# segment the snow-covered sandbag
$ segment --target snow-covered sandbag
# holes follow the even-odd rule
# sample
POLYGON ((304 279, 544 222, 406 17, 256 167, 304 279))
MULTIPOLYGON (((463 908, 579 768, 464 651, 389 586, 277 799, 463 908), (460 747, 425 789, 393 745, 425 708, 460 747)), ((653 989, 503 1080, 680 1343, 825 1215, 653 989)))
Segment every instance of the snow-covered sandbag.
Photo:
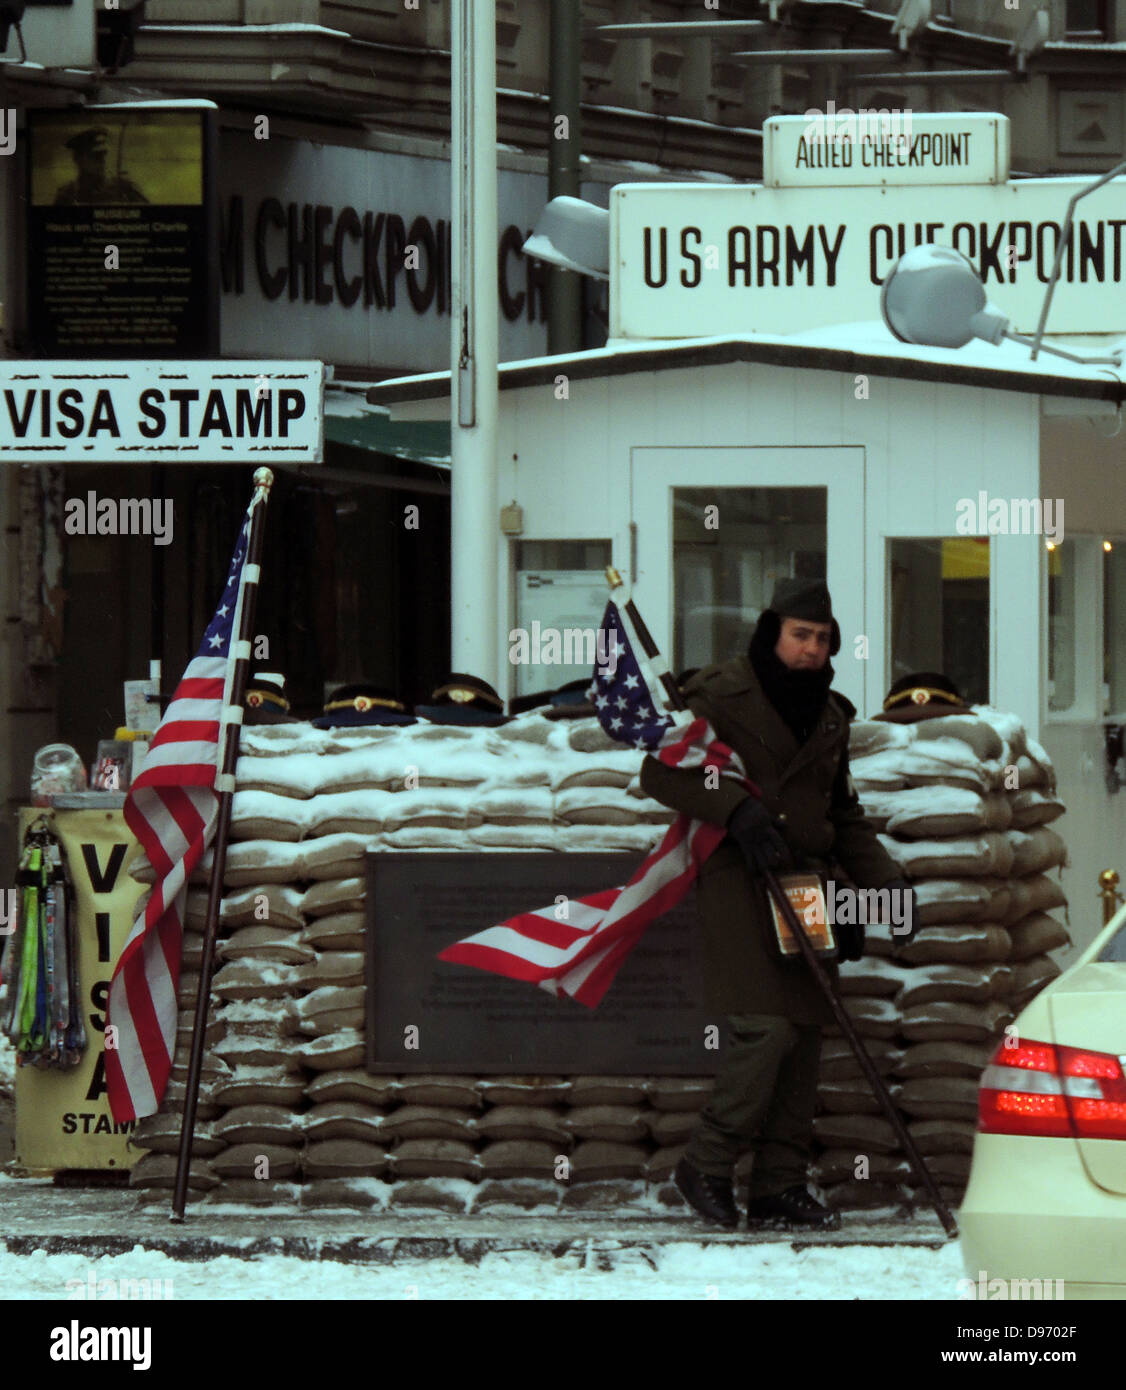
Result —
POLYGON ((239 1106, 229 1110, 212 1123, 213 1132, 229 1144, 291 1144, 303 1135, 302 1117, 282 1106, 258 1104, 239 1106))
POLYGON ((379 833, 344 832, 340 834, 318 837, 303 843, 301 849, 301 878, 319 881, 363 877, 365 856, 367 852, 381 848, 386 843, 379 833))
POLYGON ((552 824, 535 825, 509 824, 494 825, 486 823, 464 832, 454 832, 462 836, 462 845, 483 850, 515 850, 548 852, 557 850, 557 831, 552 824))
POLYGON ((347 987, 329 985, 318 988, 300 999, 295 1008, 301 1033, 314 1036, 330 1035, 344 1030, 363 1028, 366 990, 363 986, 347 987))
POLYGON ((243 999, 225 1004, 221 1011, 228 1037, 252 1037, 274 1039, 284 1039, 295 1031, 295 1023, 288 1022, 284 1014, 273 1001, 258 999, 243 999))
POLYGON ((918 967, 911 971, 909 980, 904 984, 895 1001, 901 1012, 936 999, 946 999, 957 1002, 986 1003, 991 999, 1004 997, 1011 991, 1012 977, 1007 964, 988 964, 966 965, 937 963, 918 967))
POLYGON ((320 759, 315 780, 310 781, 311 794, 335 794, 367 789, 374 790, 396 791, 405 786, 409 770, 415 767, 408 749, 401 741, 387 741, 364 749, 353 749, 320 759))
POLYGON ((1010 935, 999 923, 983 921, 967 923, 953 923, 922 927, 911 941, 897 949, 897 958, 910 965, 923 965, 935 962, 963 963, 1001 961, 1009 957, 1011 949, 1010 935))
POLYGON ((298 971, 298 977, 303 989, 313 990, 326 985, 351 986, 363 985, 365 977, 365 965, 363 952, 334 951, 313 952, 314 959, 309 963, 301 966, 298 971))
POLYGON ((365 1054, 365 1042, 363 1034, 359 1029, 346 1027, 338 1031, 302 1041, 296 1048, 301 1064, 309 1069, 328 1072, 359 1067, 363 1062, 365 1054))
POLYGON ((547 1142, 516 1139, 503 1139, 488 1143, 479 1154, 481 1171, 484 1176, 494 1179, 528 1177, 553 1178, 559 1149, 547 1142))
POLYGON ((304 1133, 310 1143, 334 1139, 378 1140, 382 1132, 385 1116, 381 1109, 355 1101, 334 1100, 316 1104, 304 1117, 304 1133))
MULTIPOLYGON (((400 1091, 400 1083, 397 1077, 371 1074, 357 1066, 348 1068, 335 1068, 322 1072, 306 1085, 305 1096, 314 1103, 331 1100, 355 1100, 377 1107, 387 1105, 398 1099, 400 1091)), ((316 1039, 316 1045, 325 1044, 326 1038, 316 1039)))
POLYGON ((978 1110, 978 1079, 969 1077, 938 1076, 910 1078, 897 1087, 895 1099, 899 1108, 916 1119, 950 1119, 968 1121, 976 1121, 978 1110))
POLYGON ((947 1040, 939 1042, 926 1042, 913 1044, 904 1051, 894 1073, 903 1080, 940 1076, 961 1076, 977 1080, 990 1060, 991 1050, 987 1045, 947 1040))
POLYGON ((898 1151, 898 1141, 895 1132, 888 1120, 882 1116, 853 1114, 849 1115, 823 1114, 813 1117, 813 1131, 816 1139, 828 1147, 851 1148, 854 1154, 877 1153, 890 1154, 898 1151))
MULTIPOLYGON (((864 1073, 847 1039, 842 1036, 825 1038, 821 1048, 820 1077, 837 1079, 862 1077, 864 1073)), ((891 1040, 867 1039, 864 1044, 866 1053, 881 1076, 889 1074, 902 1056, 902 1050, 891 1040)))
MULTIPOLYGON (((625 796, 616 788, 582 786, 567 788, 555 797, 554 812, 556 820, 564 824, 588 824, 629 825, 647 822, 645 803, 625 796)), ((654 806, 671 816, 669 809, 654 802, 654 806)))
POLYGON ((822 1077, 818 1085, 817 1098, 823 1109, 832 1113, 847 1114, 882 1114, 882 1108, 866 1078, 856 1077, 839 1079, 822 1077))
POLYGON ((598 1076, 582 1075, 571 1078, 568 1101, 571 1106, 629 1105, 644 1105, 652 1084, 650 1078, 639 1076, 598 1076))
POLYGON ((298 930, 305 924, 302 912, 303 893, 289 884, 265 883, 227 894, 224 899, 222 916, 225 926, 236 927, 267 925, 272 928, 298 930))
POLYGON ((1001 759, 1004 749, 1004 741, 994 726, 975 715, 951 714, 932 719, 918 721, 914 726, 919 743, 953 740, 967 744, 977 762, 986 762, 1001 759))
POLYGON ((705 1079, 672 1077, 655 1077, 651 1084, 649 1094, 650 1103, 656 1110, 673 1112, 686 1111, 699 1111, 706 1105, 714 1086, 714 1081, 710 1078, 705 1079))
POLYGON ((911 1172, 908 1159, 895 1155, 874 1153, 862 1155, 850 1148, 830 1148, 818 1155, 813 1164, 815 1179, 820 1183, 832 1183, 854 1179, 859 1181, 870 1180, 878 1183, 903 1181, 911 1172), (858 1169, 863 1176, 858 1178, 858 1169))
POLYGON ((297 1176, 300 1171, 300 1152, 297 1147, 258 1142, 234 1145, 212 1159, 212 1168, 223 1180, 238 1179, 288 1179, 297 1176))
POLYGON ((1011 1009, 998 1000, 983 1004, 967 1004, 941 1000, 935 1000, 904 1011, 900 1026, 902 1036, 913 1043, 949 1039, 981 1043, 996 1038, 1013 1016, 1011 1009))
POLYGON ((1057 780, 1056 773, 1050 756, 1039 741, 1029 735, 1026 739, 1027 751, 1017 759, 1017 767, 1020 774, 1019 783, 1020 788, 1043 786, 1054 790, 1057 780), (1032 774, 1028 773, 1028 764, 1033 769, 1032 774))
POLYGON ((472 1179, 479 1176, 481 1169, 479 1157, 470 1143, 448 1139, 409 1139, 399 1144, 388 1157, 390 1170, 395 1177, 418 1178, 435 1178, 446 1177, 472 1179))
POLYGON ((1039 826, 1031 830, 1010 829, 1006 834, 1006 838, 1013 851, 1012 873, 1018 877, 1045 872, 1054 867, 1065 865, 1067 861, 1067 847, 1058 834, 1045 826, 1039 826))
POLYGON ((318 754, 308 753, 293 753, 286 757, 270 756, 258 757, 244 753, 238 760, 236 767, 236 785, 239 792, 263 791, 301 800, 310 798, 320 789, 325 759, 318 754))
POLYGON ((862 757, 850 757, 850 773, 857 789, 862 798, 869 793, 885 793, 899 790, 907 786, 901 765, 910 750, 904 749, 886 749, 881 752, 862 757))
MULTIPOLYGON (((622 852, 629 855, 642 856, 661 839, 664 832, 662 826, 647 822, 629 825, 582 825, 556 826, 554 831, 555 847, 564 852, 622 852)), ((623 882, 627 881, 636 865, 636 860, 630 870, 624 873, 623 882)))
POLYGON ((294 1041, 290 1038, 232 1035, 215 1045, 215 1055, 220 1058, 236 1073, 240 1067, 272 1067, 296 1073, 301 1068, 294 1041))
MULTIPOLYGON (((178 1157, 169 1153, 148 1153, 141 1157, 133 1166, 129 1174, 129 1187, 134 1188, 154 1188, 160 1190, 175 1188, 178 1166, 178 1157)), ((187 1183, 188 1189, 197 1192, 209 1191, 219 1185, 221 1179, 208 1159, 194 1157, 190 1158, 187 1183)))
POLYGON ((569 1132, 579 1139, 606 1140, 626 1143, 645 1139, 648 1131, 644 1120, 636 1107, 627 1105, 587 1105, 574 1107, 568 1110, 565 1117, 565 1123, 569 1132))
POLYGON ((1056 796, 1047 790, 1033 787, 1010 794, 1013 824, 1020 829, 1028 829, 1035 826, 1044 825, 1063 815, 1066 809, 1063 802, 1056 796))
POLYGON ((466 1076, 439 1074, 416 1074, 405 1076, 401 1079, 400 1096, 405 1103, 425 1105, 461 1107, 478 1110, 481 1103, 476 1080, 466 1076))
POLYGON ((596 786, 627 789, 636 781, 644 755, 638 750, 622 749, 619 745, 616 750, 561 759, 554 770, 551 785, 555 793, 577 786, 596 786))
POLYGON ((989 776, 983 764, 968 745, 958 740, 948 739, 919 740, 899 755, 899 769, 909 787, 940 785, 965 788, 984 793, 989 785, 989 776))
POLYGON ((477 1122, 477 1131, 485 1138, 496 1140, 525 1140, 546 1142, 556 1146, 556 1152, 569 1149, 571 1145, 571 1136, 563 1116, 557 1112, 544 1106, 518 1105, 498 1105, 487 1109, 477 1122))
POLYGON ((994 892, 988 883, 980 879, 960 878, 956 879, 931 879, 916 883, 914 887, 920 922, 924 925, 969 922, 986 919, 990 913, 990 906, 994 899, 994 892))
POLYGON ((884 959, 866 957, 858 961, 841 963, 839 970, 839 994, 846 995, 894 996, 901 988, 911 972, 884 959))
POLYGON ((857 1032, 863 1037, 887 1039, 892 1038, 896 1031, 899 1014, 889 999, 864 996, 846 996, 842 1001, 845 1009, 852 1019, 857 1032))
POLYGON ((1068 931, 1058 920, 1045 911, 1035 911, 1007 928, 1011 943, 1011 961, 1018 962, 1072 944, 1068 931))
POLYGON ((1009 911, 1000 919, 1008 926, 1013 925, 1032 913, 1045 913, 1066 905, 1066 898, 1059 883, 1045 874, 1033 874, 1021 879, 1015 879, 1010 882, 1011 900, 1009 911))
POLYGON ((479 1092, 487 1105, 494 1106, 520 1105, 527 1106, 545 1106, 565 1100, 570 1092, 571 1083, 569 1078, 550 1077, 505 1076, 500 1075, 483 1078, 478 1085, 479 1092))
POLYGON ((570 1156, 571 1177, 573 1181, 587 1182, 600 1180, 640 1178, 644 1177, 649 1157, 649 1151, 644 1145, 591 1139, 580 1142, 570 1156))
POLYGON ((355 1139, 332 1139, 309 1144, 303 1156, 303 1171, 309 1179, 342 1177, 380 1177, 387 1171, 388 1159, 385 1149, 376 1144, 355 1139))
POLYGON ((622 745, 607 735, 595 717, 569 721, 567 731, 568 745, 575 751, 587 753, 600 753, 610 751, 621 751, 622 745))
POLYGON ((831 1210, 901 1210, 906 1200, 907 1187, 889 1181, 882 1182, 868 1179, 828 1184, 825 1188, 825 1202, 831 1210))
POLYGON ((1027 732, 1020 718, 1011 712, 997 709, 988 705, 973 705, 972 709, 974 714, 992 727, 1001 739, 1007 750, 1003 752, 1002 756, 1006 762, 1014 762, 1019 756, 1027 751, 1027 732))
POLYGON ((223 1000, 266 999, 280 999, 296 993, 299 987, 294 966, 267 960, 241 959, 224 963, 213 977, 212 992, 223 1000))
POLYGON ((921 1119, 910 1121, 907 1126, 909 1133, 923 1157, 952 1153, 970 1155, 972 1151, 977 1124, 968 1121, 921 1119))
POLYGON ((308 824, 308 817, 316 799, 306 801, 265 791, 236 791, 232 799, 230 834, 234 840, 272 840, 286 842, 297 842, 303 838, 308 824))
POLYGON ((1061 967, 1048 955, 1035 955, 1017 963, 1012 967, 1013 983, 1011 1002, 1015 1009, 1022 1009, 1048 984, 1062 973, 1061 967))
POLYGON ((992 875, 1007 876, 1013 869, 1013 849, 1006 837, 998 832, 984 831, 974 836, 940 839, 897 840, 884 834, 879 837, 881 843, 897 864, 912 880, 931 877, 946 878, 992 875))
MULTIPOLYGON (((130 1137, 130 1145, 153 1153, 179 1154, 183 1114, 161 1113, 144 1117, 138 1121, 130 1137)), ((193 1157, 209 1159, 220 1153, 226 1148, 227 1140, 214 1132, 213 1123, 205 1122, 196 1125, 193 1132, 191 1151, 193 1157)))
POLYGON ((519 788, 496 787, 483 790, 474 796, 473 804, 484 822, 493 826, 549 825, 554 817, 552 793, 546 788, 519 788))
POLYGON ((404 1142, 409 1139, 453 1139, 471 1141, 476 1135, 475 1111, 464 1107, 407 1104, 400 1106, 388 1115, 382 1128, 387 1141, 404 1142))
POLYGON ((346 911, 362 911, 366 892, 365 880, 360 875, 352 878, 333 880, 321 880, 311 885, 301 898, 301 911, 308 918, 330 915, 346 911))
POLYGON ((873 755, 886 749, 904 748, 916 738, 915 726, 886 721, 870 720, 866 721, 856 720, 850 726, 849 743, 850 762, 873 755))
POLYGON ((216 1102, 226 1108, 261 1104, 285 1106, 293 1106, 301 1099, 305 1084, 302 1078, 279 1067, 240 1067, 230 1078, 214 1087, 213 1095, 216 1102))
POLYGON ((890 794, 880 805, 887 815, 886 829, 889 834, 914 839, 971 835, 989 828, 985 798, 980 794, 965 788, 939 787, 921 787, 890 794))
POLYGON ((301 942, 309 945, 317 951, 336 951, 349 952, 362 951, 365 944, 365 914, 361 911, 349 911, 310 918, 300 937, 301 942))
POLYGON ((652 1139, 661 1147, 681 1145, 687 1142, 697 1126, 699 1119, 697 1112, 661 1112, 647 1109, 641 1113, 652 1139))

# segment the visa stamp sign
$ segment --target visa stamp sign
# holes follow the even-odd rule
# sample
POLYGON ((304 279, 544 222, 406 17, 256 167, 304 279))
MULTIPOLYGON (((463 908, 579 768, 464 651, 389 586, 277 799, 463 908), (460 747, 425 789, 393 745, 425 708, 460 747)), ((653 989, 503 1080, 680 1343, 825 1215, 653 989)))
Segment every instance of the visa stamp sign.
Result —
POLYGON ((162 363, 123 361, 0 361, 0 461, 27 463, 99 462, 320 463, 323 459, 324 367, 320 361, 167 361, 162 363))
MULTIPOLYGON (((898 257, 918 244, 950 245, 966 254, 983 280, 989 300, 1011 319, 1014 331, 1034 333, 1069 199, 1088 179, 1060 178, 951 186, 939 200, 915 185, 841 188, 679 184, 617 185, 611 192, 610 337, 648 340, 755 332, 787 333, 847 322, 879 319, 879 287, 898 257)), ((1050 333, 1105 334, 1126 332, 1126 178, 1117 178, 1082 201, 1051 307, 1050 333)))

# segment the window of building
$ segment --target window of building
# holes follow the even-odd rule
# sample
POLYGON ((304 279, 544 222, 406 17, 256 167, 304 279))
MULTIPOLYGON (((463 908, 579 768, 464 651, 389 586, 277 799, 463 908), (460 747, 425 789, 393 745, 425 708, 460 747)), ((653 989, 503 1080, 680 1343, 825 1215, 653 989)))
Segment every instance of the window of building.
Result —
POLYGON ((575 680, 589 681, 596 659, 605 659, 609 653, 604 636, 600 651, 598 634, 609 593, 604 569, 611 563, 612 546, 609 539, 586 540, 530 540, 517 542, 514 548, 515 574, 515 623, 509 634, 508 657, 514 672, 513 694, 517 697, 551 692, 575 680))
POLYGON ((1106 571, 1100 574, 1099 557, 1103 555, 1098 537, 1071 537, 1058 543, 1047 544, 1047 715, 1063 720, 1094 720, 1105 707, 1106 695, 1097 698, 1096 683, 1112 677, 1100 675, 1100 650, 1109 673, 1113 642, 1104 635, 1103 607, 1100 592, 1106 571))
POLYGON ((1066 0, 1066 38, 1073 40, 1081 39, 1100 40, 1108 38, 1109 0, 1066 0))
POLYGON ((726 660, 743 651, 760 612, 768 604, 776 581, 787 576, 825 578, 827 545, 827 489, 823 487, 720 488, 673 488, 673 552, 675 605, 673 647, 674 672, 726 660))
POLYGON ((940 672, 952 680, 969 703, 987 703, 989 698, 989 542, 987 537, 894 539, 889 542, 890 584, 890 660, 889 683, 916 671, 940 672))

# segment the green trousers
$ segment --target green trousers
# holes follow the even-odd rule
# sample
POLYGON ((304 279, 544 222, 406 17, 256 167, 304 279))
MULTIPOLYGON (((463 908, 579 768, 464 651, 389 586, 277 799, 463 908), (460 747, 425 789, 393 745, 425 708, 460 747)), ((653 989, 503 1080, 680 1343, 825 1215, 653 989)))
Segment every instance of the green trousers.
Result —
POLYGON ((750 1182, 750 1197, 773 1195, 806 1182, 811 1153, 812 1125, 816 1102, 821 1045, 821 1028, 794 1024, 782 1016, 758 1014, 729 1016, 729 1044, 716 1079, 713 1094, 687 1147, 685 1157, 703 1173, 730 1178, 735 1161, 749 1148, 756 1152, 750 1182))

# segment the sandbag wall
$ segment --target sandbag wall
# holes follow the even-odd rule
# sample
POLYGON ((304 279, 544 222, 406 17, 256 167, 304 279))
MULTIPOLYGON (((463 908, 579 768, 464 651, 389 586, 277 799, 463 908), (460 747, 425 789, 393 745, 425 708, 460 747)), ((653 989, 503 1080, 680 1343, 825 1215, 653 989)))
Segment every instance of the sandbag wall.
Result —
MULTIPOLYGON (((672 814, 639 791, 641 753, 610 742, 593 720, 551 721, 533 712, 497 729, 418 726, 319 731, 304 723, 244 729, 223 894, 222 925, 191 1178, 192 1194, 222 1201, 463 1209, 496 1203, 578 1206, 679 1199, 666 1182, 711 1087, 710 1078, 370 1075, 363 1069, 364 855, 370 850, 629 850, 636 864, 672 814)), ((1067 938, 1045 911, 1063 898, 1044 872, 1063 850, 1052 832, 1023 830, 1014 818, 1058 814, 1047 760, 1013 721, 998 715, 968 730, 914 727, 854 724, 854 776, 889 847, 911 873, 922 877, 923 933, 903 951, 888 932, 870 932, 871 956, 846 972, 849 1007, 888 1080, 902 1089, 921 1145, 955 1188, 963 1178, 962 1147, 974 1119, 965 1106, 993 1037, 1021 996, 1051 976, 1049 949, 1067 938)), ((843 1040, 829 1037, 823 1065, 820 1178, 838 1205, 874 1205, 905 1196, 906 1173, 843 1040), (853 1178, 860 1154, 869 1155, 869 1178, 853 1178)), ((161 1115, 140 1122, 135 1142, 148 1150, 133 1169, 132 1184, 163 1201, 174 1171, 210 864, 206 859, 189 891, 176 1064, 161 1115)))
MULTIPOLYGON (((841 992, 858 1031, 908 1124, 908 1130, 947 1200, 959 1201, 968 1178, 980 1076, 1010 1021, 1061 969, 1048 952, 1070 943, 1069 934, 1051 912, 1066 905, 1057 870, 1066 862, 1066 845, 1048 824, 1063 813, 1049 757, 1013 715, 978 706, 975 716, 947 716, 904 725, 874 721, 854 724, 850 741, 852 774, 865 809, 886 848, 915 885, 922 927, 910 944, 902 945, 890 924, 868 929, 866 958, 841 966, 841 992)), ((817 1139, 823 1146, 815 1172, 831 1204, 841 1207, 878 1206, 924 1195, 844 1036, 832 1029, 823 1047, 817 1139)))

